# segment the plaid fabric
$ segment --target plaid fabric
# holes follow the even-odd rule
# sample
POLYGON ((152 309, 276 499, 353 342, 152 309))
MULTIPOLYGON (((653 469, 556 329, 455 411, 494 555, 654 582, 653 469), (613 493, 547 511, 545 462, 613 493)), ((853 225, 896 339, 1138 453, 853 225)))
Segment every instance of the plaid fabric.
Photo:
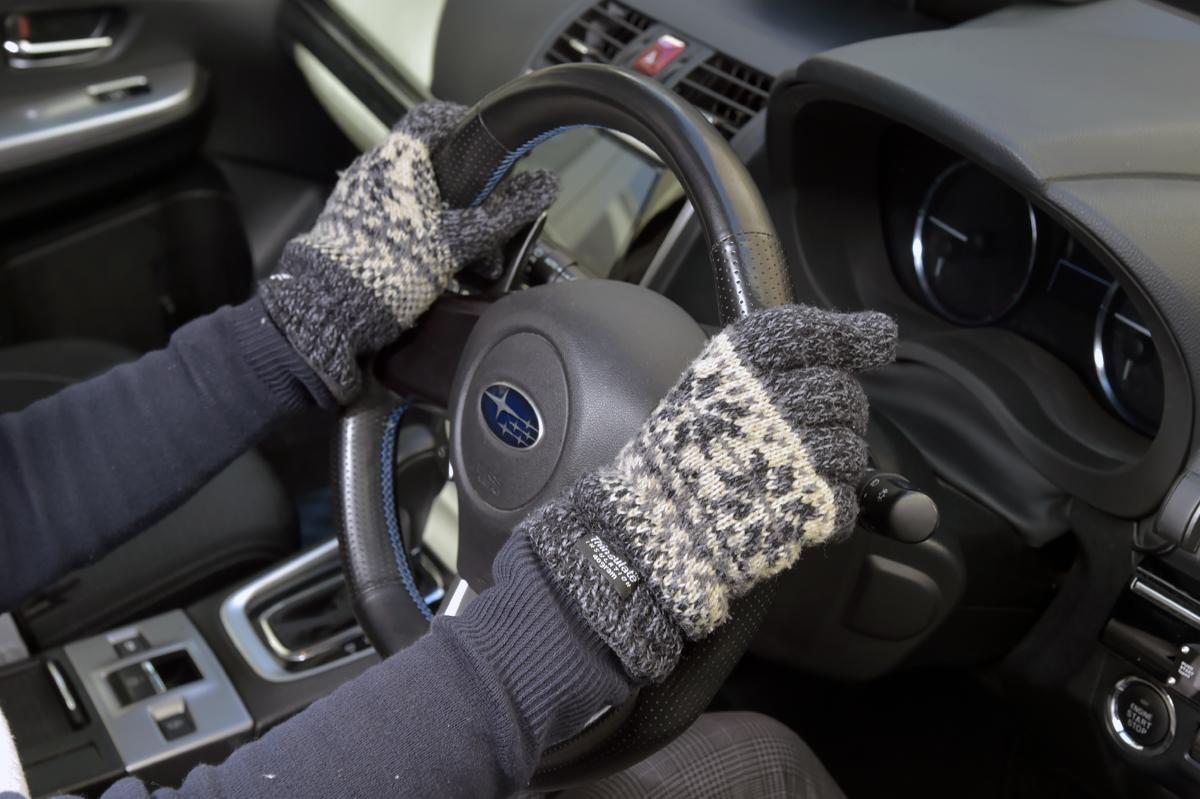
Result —
POLYGON ((556 795, 554 799, 624 799, 629 796, 650 799, 702 798, 739 799, 845 799, 842 792, 811 750, 793 731, 773 719, 754 713, 732 712, 705 714, 675 741, 650 757, 626 770, 587 787, 571 789, 556 795))

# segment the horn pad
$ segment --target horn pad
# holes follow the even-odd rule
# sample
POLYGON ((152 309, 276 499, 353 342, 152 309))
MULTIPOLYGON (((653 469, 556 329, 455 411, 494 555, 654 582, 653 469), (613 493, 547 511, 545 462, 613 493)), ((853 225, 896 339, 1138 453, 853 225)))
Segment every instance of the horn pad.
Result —
POLYGON ((553 498, 583 474, 607 464, 633 435, 703 346, 706 334, 681 308, 660 295, 632 284, 603 280, 582 280, 534 288, 507 295, 485 311, 467 342, 453 385, 451 456, 459 501, 459 573, 477 591, 491 584, 491 561, 514 527, 533 509, 553 498))

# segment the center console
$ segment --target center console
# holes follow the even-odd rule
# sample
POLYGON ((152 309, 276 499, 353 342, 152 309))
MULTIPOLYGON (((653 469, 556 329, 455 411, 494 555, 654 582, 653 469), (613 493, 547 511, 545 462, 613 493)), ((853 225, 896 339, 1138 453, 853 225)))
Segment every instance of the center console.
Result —
MULTIPOLYGON (((33 796, 98 791, 127 774, 161 785, 177 785, 190 769, 202 762, 220 762, 235 748, 297 712, 378 661, 356 621, 340 566, 336 542, 332 539, 285 562, 229 592, 57 648, 0 669, 0 704, 11 727, 33 796)), ((430 605, 443 595, 441 570, 428 557, 419 560, 423 592, 430 605)))
POLYGON ((214 748, 213 755, 223 755, 250 736, 254 723, 215 655, 183 611, 173 611, 114 631, 68 644, 64 649, 65 662, 82 685, 98 720, 108 734, 127 772, 145 774, 157 765, 194 750, 214 748))

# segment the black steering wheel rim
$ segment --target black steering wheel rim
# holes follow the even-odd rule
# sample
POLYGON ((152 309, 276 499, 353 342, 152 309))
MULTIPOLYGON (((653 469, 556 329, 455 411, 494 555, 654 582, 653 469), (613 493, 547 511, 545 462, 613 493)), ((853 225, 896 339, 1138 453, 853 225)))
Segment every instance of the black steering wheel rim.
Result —
MULTIPOLYGON (((573 127, 602 127, 628 134, 653 149, 678 178, 704 230, 718 291, 718 308, 722 323, 733 322, 757 309, 792 302, 790 281, 775 229, 753 179, 725 140, 696 109, 656 82, 626 70, 601 65, 568 65, 530 73, 493 92, 470 111, 444 146, 432 156, 443 197, 454 208, 480 203, 524 153, 554 134, 573 127)), ((732 621, 705 640, 687 646, 678 668, 662 685, 649 686, 574 737, 546 749, 531 786, 549 790, 595 779, 635 763, 674 738, 703 710, 749 644, 768 607, 773 585, 767 584, 734 604, 732 621)), ((342 555, 356 610, 370 641, 387 656, 412 642, 424 628, 424 618, 409 597, 398 558, 387 533, 379 478, 383 432, 398 399, 377 387, 343 413, 334 463, 342 555)))
POLYGON ((489 94, 466 115, 448 141, 434 155, 434 165, 444 200, 454 208, 481 203, 523 154, 557 134, 573 128, 596 127, 625 133, 650 148, 677 177, 703 229, 718 288, 718 312, 724 325, 758 308, 792 302, 791 283, 775 229, 757 186, 726 140, 697 109, 663 86, 630 70, 604 65, 576 64, 552 67, 524 75, 489 94))

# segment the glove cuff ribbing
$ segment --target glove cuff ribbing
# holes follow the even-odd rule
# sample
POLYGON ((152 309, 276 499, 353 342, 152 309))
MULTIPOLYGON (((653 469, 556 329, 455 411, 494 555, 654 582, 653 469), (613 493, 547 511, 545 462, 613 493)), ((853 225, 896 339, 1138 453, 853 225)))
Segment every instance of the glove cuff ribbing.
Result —
POLYGON ((659 604, 651 588, 620 544, 619 516, 601 476, 588 475, 580 479, 562 498, 540 509, 520 526, 550 574, 564 592, 575 600, 584 619, 617 656, 630 676, 637 681, 658 682, 667 677, 678 663, 683 643, 679 629, 659 604))
POLYGON ((302 238, 288 242, 281 258, 279 271, 261 284, 260 291, 263 304, 271 318, 339 402, 346 403, 361 389, 362 375, 356 359, 358 354, 398 337, 402 329, 391 312, 370 292, 363 289, 349 272, 333 262, 333 256, 302 238))

